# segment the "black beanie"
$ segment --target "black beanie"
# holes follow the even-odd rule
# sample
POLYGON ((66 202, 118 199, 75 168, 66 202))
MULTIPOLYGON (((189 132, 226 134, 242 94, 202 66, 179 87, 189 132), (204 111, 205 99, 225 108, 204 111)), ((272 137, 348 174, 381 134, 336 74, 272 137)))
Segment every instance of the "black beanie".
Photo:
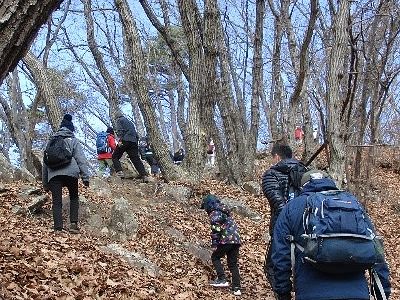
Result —
POLYGON ((73 132, 74 132, 75 129, 73 124, 72 121, 72 116, 69 114, 65 114, 62 121, 61 120, 60 128, 63 127, 67 128, 68 129, 73 132))

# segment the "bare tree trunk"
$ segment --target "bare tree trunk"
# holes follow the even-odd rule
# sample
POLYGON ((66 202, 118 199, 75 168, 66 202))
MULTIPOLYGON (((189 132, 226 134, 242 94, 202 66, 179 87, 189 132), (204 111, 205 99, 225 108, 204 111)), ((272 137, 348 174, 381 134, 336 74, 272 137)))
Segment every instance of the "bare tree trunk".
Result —
MULTIPOLYGON (((183 147, 183 142, 181 136, 178 131, 178 119, 174 93, 172 89, 168 89, 168 95, 169 103, 171 114, 171 122, 172 144, 172 152, 174 153, 183 147)), ((170 69, 170 74, 172 74, 172 80, 177 89, 177 92, 181 82, 181 76, 182 72, 178 68, 177 64, 174 60, 169 67, 170 69)), ((168 30, 170 24, 169 11, 167 2, 164 0, 159 0, 160 5, 162 12, 164 20, 164 24, 168 30)), ((180 96, 180 92, 178 92, 178 97, 180 96)), ((184 104, 182 108, 184 108, 184 104)))
POLYGON ((44 100, 46 112, 51 126, 53 131, 57 130, 63 116, 62 115, 61 107, 55 95, 51 85, 51 80, 46 69, 41 61, 34 56, 31 52, 28 52, 26 56, 22 59, 25 63, 30 71, 37 86, 38 91, 41 95, 44 100))
POLYGON ((0 18, 1 22, 0 31, 0 85, 8 72, 14 69, 18 62, 25 54, 40 28, 45 23, 52 12, 54 10, 60 6, 61 0, 45 0, 37 1, 15 0, 5 0, 1 2, 0 18))
MULTIPOLYGON (((181 50, 178 43, 170 35, 168 26, 163 26, 158 20, 156 15, 155 15, 147 1, 148 0, 139 0, 139 1, 145 12, 150 21, 153 25, 163 37, 165 41, 169 47, 174 57, 177 64, 188 81, 190 81, 189 69, 183 58, 182 48, 181 50)), ((163 12, 165 12, 165 3, 161 3, 161 7, 163 8, 163 12)))
POLYGON ((338 186, 341 187, 345 174, 346 142, 345 138, 346 132, 346 127, 342 119, 342 110, 343 106, 341 89, 344 85, 346 77, 344 66, 347 56, 348 32, 347 30, 349 14, 349 0, 342 0, 337 13, 334 18, 333 27, 334 36, 329 63, 328 84, 327 111, 328 115, 327 130, 327 135, 329 143, 330 155, 330 173, 337 182, 338 186))
POLYGON ((274 42, 272 58, 272 79, 270 95, 269 110, 269 126, 271 134, 271 140, 275 140, 282 137, 282 124, 279 125, 278 113, 279 103, 282 99, 283 95, 282 91, 281 68, 281 46, 283 34, 283 28, 282 19, 279 15, 275 10, 271 1, 269 1, 270 8, 275 16, 274 21, 274 42))
POLYGON ((6 116, 7 126, 12 138, 19 150, 20 156, 20 166, 27 169, 32 174, 36 176, 41 174, 35 169, 32 152, 32 143, 34 132, 34 127, 36 123, 36 117, 37 109, 38 95, 35 99, 29 111, 27 109, 24 104, 19 80, 18 71, 14 70, 12 74, 7 77, 7 83, 9 99, 9 104, 0 96, 0 103, 6 116))
POLYGON ((148 89, 149 83, 147 77, 147 69, 143 52, 139 38, 139 34, 134 20, 131 13, 127 0, 114 0, 123 25, 126 36, 126 42, 127 50, 131 59, 131 71, 132 75, 130 78, 132 86, 134 87, 138 98, 138 103, 142 112, 145 124, 148 129, 148 133, 153 145, 156 158, 160 165, 163 174, 166 180, 181 179, 185 178, 182 169, 175 166, 170 159, 168 149, 165 143, 163 142, 160 131, 157 125, 157 120, 155 112, 148 95, 148 89))
POLYGON ((258 133, 260 114, 260 105, 262 101, 264 91, 263 84, 263 72, 262 55, 263 33, 264 22, 265 6, 265 0, 256 0, 256 27, 254 35, 254 49, 253 60, 252 83, 251 115, 251 121, 247 145, 248 151, 246 167, 249 174, 252 174, 254 170, 254 159, 257 147, 258 133))
POLYGON ((92 0, 81 0, 84 5, 84 12, 87 29, 87 35, 88 45, 91 52, 95 61, 96 65, 100 72, 107 87, 108 95, 107 99, 109 103, 109 115, 112 120, 116 119, 115 118, 115 113, 119 111, 119 105, 118 94, 115 82, 112 76, 108 70, 104 61, 102 53, 99 50, 95 39, 94 32, 94 21, 92 15, 92 0))
MULTIPOLYGON (((309 47, 313 34, 318 12, 317 5, 317 0, 312 0, 310 3, 310 17, 306 33, 301 45, 300 49, 298 49, 292 26, 288 9, 289 9, 289 2, 285 1, 286 5, 283 5, 283 13, 285 22, 286 32, 289 41, 288 45, 293 67, 296 74, 296 82, 293 93, 291 95, 289 101, 289 124, 288 128, 289 140, 293 145, 293 134, 295 127, 295 123, 298 122, 300 105, 303 100, 302 97, 305 93, 304 92, 309 62, 308 64, 309 47)), ((308 101, 303 103, 304 107, 308 101)))
POLYGON ((188 118, 186 133, 186 141, 187 155, 186 164, 188 169, 192 171, 195 177, 200 178, 204 164, 203 155, 206 144, 206 136, 201 134, 202 129, 201 118, 201 105, 203 97, 205 75, 204 67, 203 38, 201 29, 198 22, 198 8, 195 0, 179 0, 177 1, 183 27, 186 37, 191 61, 189 73, 190 80, 189 83, 190 96, 188 118))

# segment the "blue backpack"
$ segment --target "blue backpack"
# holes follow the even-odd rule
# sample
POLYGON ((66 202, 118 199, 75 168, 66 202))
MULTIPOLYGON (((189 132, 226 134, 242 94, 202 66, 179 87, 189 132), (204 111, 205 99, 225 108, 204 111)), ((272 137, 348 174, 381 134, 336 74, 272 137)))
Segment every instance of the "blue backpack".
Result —
POLYGON ((108 144, 108 136, 109 134, 103 131, 101 132, 99 132, 96 137, 96 142, 97 154, 107 153, 111 152, 111 149, 108 144))
MULTIPOLYGON (((381 237, 376 236, 371 223, 363 208, 354 195, 345 191, 335 190, 315 193, 309 196, 306 203, 306 209, 303 215, 303 225, 305 232, 302 236, 302 246, 295 244, 304 254, 304 261, 310 264, 320 271, 327 273, 340 274, 360 271, 371 269, 375 264, 384 262, 384 251, 381 237)), ((294 254, 294 247, 292 242, 292 263, 294 254)))

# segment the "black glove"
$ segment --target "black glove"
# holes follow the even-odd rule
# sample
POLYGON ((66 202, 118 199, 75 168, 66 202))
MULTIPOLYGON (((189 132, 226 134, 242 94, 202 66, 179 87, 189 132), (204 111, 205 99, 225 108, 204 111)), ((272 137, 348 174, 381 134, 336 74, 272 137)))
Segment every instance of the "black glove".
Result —
POLYGON ((89 187, 89 181, 84 180, 83 183, 85 187, 89 187))
POLYGON ((291 300, 291 294, 290 292, 288 293, 282 294, 278 294, 278 300, 291 300))

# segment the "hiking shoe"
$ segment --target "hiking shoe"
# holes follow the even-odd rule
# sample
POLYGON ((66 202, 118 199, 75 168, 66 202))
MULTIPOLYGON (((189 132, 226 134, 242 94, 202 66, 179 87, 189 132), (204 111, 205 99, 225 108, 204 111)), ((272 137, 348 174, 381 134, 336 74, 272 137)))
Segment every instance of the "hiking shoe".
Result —
POLYGON ((143 175, 142 180, 144 183, 148 183, 149 181, 149 180, 148 176, 144 176, 143 175))
POLYGON ((233 294, 236 296, 241 296, 241 291, 239 287, 234 287, 232 290, 233 294))
POLYGON ((124 178, 124 175, 122 171, 118 171, 117 173, 116 171, 116 176, 121 177, 119 178, 124 178))
POLYGON ((80 231, 77 223, 71 223, 70 225, 69 232, 73 234, 78 234, 80 231))
POLYGON ((210 285, 216 287, 228 287, 229 285, 229 283, 224 279, 217 279, 215 280, 210 282, 210 285))
POLYGON ((53 235, 60 236, 58 235, 63 235, 65 232, 63 228, 59 229, 59 228, 55 229, 54 229, 53 233, 55 234, 53 235))

